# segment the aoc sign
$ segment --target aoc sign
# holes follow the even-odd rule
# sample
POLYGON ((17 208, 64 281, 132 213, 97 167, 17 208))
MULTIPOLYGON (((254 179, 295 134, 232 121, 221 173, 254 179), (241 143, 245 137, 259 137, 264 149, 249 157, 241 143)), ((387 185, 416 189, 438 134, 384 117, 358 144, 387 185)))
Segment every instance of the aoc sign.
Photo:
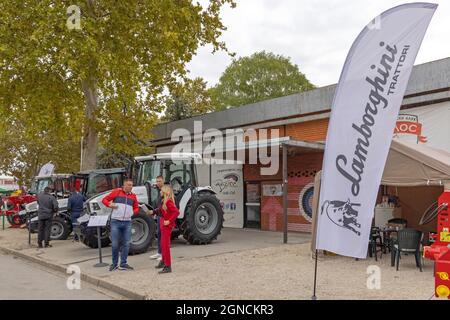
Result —
POLYGON ((419 122, 419 118, 417 115, 407 114, 399 114, 394 131, 394 137, 401 135, 406 136, 413 138, 411 140, 417 143, 421 142, 422 143, 426 143, 428 138, 422 135, 422 131, 423 123, 419 122))

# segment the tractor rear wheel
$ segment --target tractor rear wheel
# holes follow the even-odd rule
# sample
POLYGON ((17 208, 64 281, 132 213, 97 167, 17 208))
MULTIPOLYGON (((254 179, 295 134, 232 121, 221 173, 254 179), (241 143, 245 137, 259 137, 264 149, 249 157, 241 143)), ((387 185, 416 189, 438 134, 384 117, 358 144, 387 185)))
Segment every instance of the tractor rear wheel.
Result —
POLYGON ((223 226, 223 211, 216 196, 211 194, 199 194, 195 200, 186 207, 185 219, 182 224, 183 236, 190 244, 200 245, 201 244, 208 244, 217 239, 217 237, 220 233, 223 226))
POLYGON ((14 214, 5 216, 7 217, 7 219, 8 223, 12 226, 17 226, 15 227, 22 225, 24 223, 21 218, 19 214, 18 213, 14 213, 14 214))

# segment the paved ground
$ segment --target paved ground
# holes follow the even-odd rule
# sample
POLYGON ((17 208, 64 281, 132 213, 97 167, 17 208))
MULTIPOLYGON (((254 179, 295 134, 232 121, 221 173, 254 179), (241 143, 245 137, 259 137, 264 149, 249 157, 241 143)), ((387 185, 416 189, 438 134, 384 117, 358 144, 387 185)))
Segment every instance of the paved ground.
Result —
MULTIPOLYGON (((311 299, 314 270, 314 262, 311 258, 309 235, 303 234, 291 234, 288 245, 282 245, 282 233, 237 229, 224 229, 218 241, 206 246, 191 246, 180 239, 174 242, 172 247, 173 263, 173 273, 160 276, 154 268, 155 262, 147 259, 154 251, 130 257, 129 262, 137 270, 108 272, 107 268, 93 268, 97 260, 97 250, 88 248, 81 244, 68 241, 53 241, 54 248, 37 250, 34 244, 36 235, 33 235, 33 247, 28 246, 26 230, 9 230, 0 231, 0 246, 17 250, 22 254, 67 267, 70 263, 79 266, 82 272, 149 299, 311 299)), ((431 261, 425 260, 424 271, 420 272, 415 265, 414 259, 411 255, 402 257, 399 272, 390 266, 390 257, 385 255, 378 262, 372 258, 356 261, 350 258, 335 256, 321 256, 319 264, 318 299, 431 299, 434 290, 433 265, 431 261), (368 282, 377 283, 369 273, 374 272, 379 276, 380 288, 368 289, 368 282)), ((110 262, 110 248, 104 248, 105 261, 110 262)))
POLYGON ((51 272, 36 264, 8 255, 0 254, 0 300, 24 299, 28 299, 32 300, 39 299, 51 300, 62 299, 79 300, 77 299, 98 300, 107 300, 119 298, 116 294, 108 293, 92 287, 85 283, 81 283, 81 290, 69 290, 66 285, 67 277, 59 273, 51 272))
MULTIPOLYGON (((174 261, 179 261, 223 254, 228 253, 274 246, 282 244, 283 234, 278 232, 267 232, 250 229, 240 229, 224 228, 218 240, 209 245, 198 246, 196 245, 190 245, 181 237, 172 242, 172 257, 174 261)), ((10 241, 9 247, 15 249, 19 249, 24 253, 52 262, 67 266, 75 264, 79 266, 83 272, 87 272, 101 278, 109 275, 108 268, 95 268, 92 266, 98 262, 98 250, 89 248, 82 244, 69 240, 52 242, 53 248, 38 250, 36 246, 36 235, 32 233, 32 247, 28 247, 28 235, 26 230, 8 229, 3 237, 0 232, 0 245, 4 241, 10 241)), ((154 266, 154 262, 149 259, 149 255, 156 253, 154 248, 147 253, 128 257, 128 262, 137 270, 143 270, 154 266)), ((290 233, 288 239, 289 243, 304 243, 310 241, 310 234, 290 233)), ((111 247, 102 248, 103 258, 103 262, 111 263, 111 247)))

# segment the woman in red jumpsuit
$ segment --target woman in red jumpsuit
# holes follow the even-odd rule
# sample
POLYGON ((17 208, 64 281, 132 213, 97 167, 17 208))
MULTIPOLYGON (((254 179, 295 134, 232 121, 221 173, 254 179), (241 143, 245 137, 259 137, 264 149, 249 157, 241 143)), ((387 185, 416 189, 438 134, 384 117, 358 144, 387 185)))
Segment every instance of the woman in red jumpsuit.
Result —
POLYGON ((172 231, 176 224, 176 220, 179 214, 179 211, 175 204, 174 196, 172 188, 168 185, 165 185, 161 188, 162 204, 160 212, 161 216, 160 219, 161 241, 161 249, 162 259, 156 268, 161 268, 162 270, 158 273, 171 273, 171 265, 170 244, 172 231))

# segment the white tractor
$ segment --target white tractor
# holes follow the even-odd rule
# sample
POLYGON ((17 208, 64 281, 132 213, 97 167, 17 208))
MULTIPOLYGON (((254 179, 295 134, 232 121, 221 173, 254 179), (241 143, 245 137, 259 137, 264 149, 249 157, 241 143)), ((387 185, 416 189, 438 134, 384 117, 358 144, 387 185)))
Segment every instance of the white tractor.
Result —
MULTIPOLYGON (((215 240, 220 233, 223 225, 223 211, 220 203, 215 193, 210 186, 199 187, 198 182, 195 163, 201 162, 201 155, 192 153, 163 153, 136 157, 133 171, 134 183, 133 191, 136 195, 140 204, 144 204, 149 208, 155 208, 158 191, 156 187, 156 176, 163 175, 164 182, 171 185, 174 191, 176 204, 180 211, 177 221, 177 225, 172 234, 172 238, 177 238, 180 234, 191 244, 208 244, 215 240)), ((150 218, 141 207, 139 213, 132 218, 132 236, 130 246, 130 254, 136 254, 146 252, 152 245, 155 235, 156 227, 155 220, 150 218)), ((84 243, 93 248, 97 247, 97 234, 87 227, 87 223, 91 215, 109 215, 112 210, 103 205, 102 200, 108 192, 96 195, 85 202, 85 214, 79 218, 80 232, 84 243)), ((101 246, 106 246, 110 243, 109 234, 109 225, 102 230, 101 246)))

